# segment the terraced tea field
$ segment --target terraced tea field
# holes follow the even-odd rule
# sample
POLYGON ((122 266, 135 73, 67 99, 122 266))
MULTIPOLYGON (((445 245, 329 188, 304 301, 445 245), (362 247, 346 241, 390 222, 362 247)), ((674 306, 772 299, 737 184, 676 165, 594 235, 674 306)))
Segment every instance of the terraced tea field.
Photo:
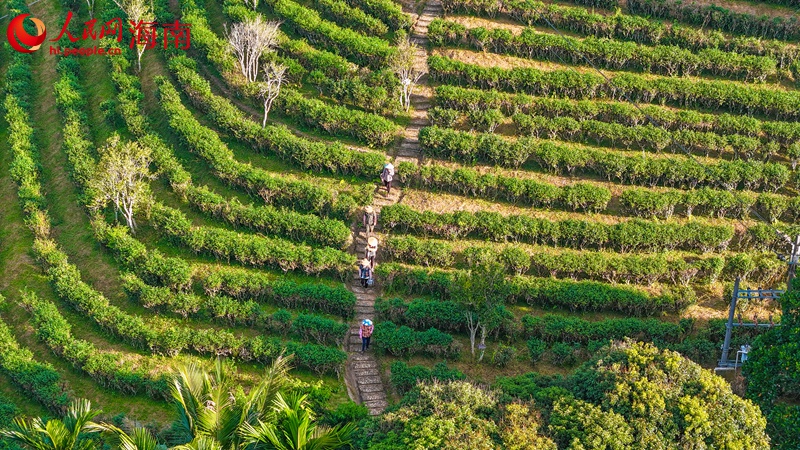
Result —
MULTIPOLYGON (((44 49, 25 55, 4 44, 0 51, 3 94, 0 253, 2 308, 0 312, 0 396, 26 414, 59 413, 73 398, 87 398, 107 412, 165 424, 171 413, 169 373, 180 364, 223 357, 247 388, 280 353, 294 354, 295 375, 315 393, 320 411, 334 409, 351 398, 377 416, 423 378, 460 378, 493 385, 502 377, 529 373, 568 374, 611 340, 631 338, 676 351, 709 369, 717 363, 733 279, 741 277, 744 286, 785 288, 786 265, 775 254, 789 251, 775 229, 798 234, 800 135, 799 23, 791 7, 780 2, 727 0, 715 6, 702 2, 479 0, 262 0, 155 0, 155 22, 191 24, 189 49, 155 47, 138 56, 126 43, 106 37, 101 44, 119 49, 119 55, 57 56, 44 49), (104 197, 96 175, 109 169, 103 156, 130 141, 150 150, 150 170, 133 233, 104 197), (261 66, 284 65, 286 79, 265 123, 259 80, 254 82, 227 43, 234 24, 259 20, 281 23, 274 49, 261 57, 261 66), (376 286, 362 287, 356 271, 368 238, 360 222, 366 205, 378 211, 376 286), (399 103, 403 85, 393 69, 402 57, 419 77, 406 110, 399 103), (362 354, 358 327, 364 318, 375 321, 374 349, 362 354), (397 170, 390 194, 380 186, 379 173, 389 161, 397 170), (412 48, 397 46, 408 35, 412 48)), ((50 37, 72 10, 71 32, 78 37, 91 16, 86 3, 75 0, 8 1, 0 15, 30 13, 47 23, 50 37)), ((779 321, 779 305, 741 304, 745 321, 779 321)), ((126 15, 113 2, 98 0, 92 15, 101 23, 126 15)), ((755 330, 736 333, 733 346, 752 342, 755 330)))

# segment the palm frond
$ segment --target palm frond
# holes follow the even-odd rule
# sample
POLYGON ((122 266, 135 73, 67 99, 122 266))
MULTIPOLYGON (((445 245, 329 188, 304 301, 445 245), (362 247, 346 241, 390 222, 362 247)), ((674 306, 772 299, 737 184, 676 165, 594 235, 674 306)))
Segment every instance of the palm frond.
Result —
POLYGON ((223 449, 219 442, 214 439, 210 437, 204 436, 199 436, 192 441, 186 444, 178 446, 172 448, 172 450, 221 450, 223 449))
POLYGON ((122 450, 156 450, 158 443, 155 437, 151 434, 149 430, 139 427, 135 428, 130 434, 113 425, 105 423, 102 423, 93 425, 93 428, 100 432, 108 433, 110 437, 109 441, 113 447, 122 450))

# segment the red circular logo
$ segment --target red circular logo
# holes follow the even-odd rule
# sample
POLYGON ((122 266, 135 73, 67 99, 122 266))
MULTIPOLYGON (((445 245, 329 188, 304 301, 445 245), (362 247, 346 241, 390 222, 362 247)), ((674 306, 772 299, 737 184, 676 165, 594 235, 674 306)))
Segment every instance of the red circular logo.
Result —
POLYGON ((31 15, 26 13, 17 16, 11 20, 7 29, 7 39, 9 43, 16 51, 24 53, 31 53, 39 49, 46 38, 46 27, 42 21, 34 17, 29 17, 36 27, 36 35, 32 36, 23 28, 24 21, 31 15))

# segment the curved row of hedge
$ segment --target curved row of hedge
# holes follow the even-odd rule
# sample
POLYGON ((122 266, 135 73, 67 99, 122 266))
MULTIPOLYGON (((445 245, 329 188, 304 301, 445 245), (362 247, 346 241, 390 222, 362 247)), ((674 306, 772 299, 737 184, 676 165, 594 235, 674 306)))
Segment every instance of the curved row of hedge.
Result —
MULTIPOLYGON (((633 148, 656 153, 660 153, 669 150, 673 153, 688 152, 721 158, 725 154, 732 154, 733 159, 744 159, 749 160, 757 158, 767 161, 778 156, 787 156, 794 162, 800 155, 800 145, 794 144, 787 150, 781 151, 781 145, 775 142, 762 142, 761 138, 732 134, 724 135, 710 131, 680 130, 670 131, 652 123, 641 125, 629 125, 592 119, 577 119, 567 116, 531 115, 517 112, 511 117, 513 126, 502 129, 505 134, 512 134, 605 146, 615 149, 622 148, 629 150, 633 148)), ((472 110, 464 111, 436 106, 427 111, 433 125, 445 128, 459 127, 468 125, 472 130, 494 132, 498 126, 505 124, 506 118, 499 109, 472 110)))
POLYGON ((203 253, 225 261, 235 260, 244 265, 273 267, 286 271, 301 270, 308 274, 317 274, 326 273, 342 276, 351 273, 355 264, 355 257, 345 252, 328 247, 316 248, 306 245, 298 244, 282 239, 250 234, 245 234, 220 228, 195 226, 181 211, 156 202, 151 208, 150 215, 152 225, 161 235, 189 248, 196 253, 203 253))
POLYGON ((405 186, 429 189, 443 190, 469 196, 527 204, 537 207, 551 208, 555 207, 571 211, 597 212, 604 211, 612 197, 611 191, 603 186, 580 182, 564 186, 560 186, 535 180, 489 173, 481 173, 477 170, 465 167, 454 169, 441 165, 430 165, 420 166, 411 162, 404 161, 397 165, 398 178, 405 186))
POLYGON ((401 357, 407 357, 417 354, 424 354, 436 358, 457 359, 461 350, 460 344, 450 335, 431 327, 425 331, 416 331, 406 326, 398 326, 390 321, 377 323, 373 335, 375 347, 394 356, 401 357))
POLYGON ((350 6, 361 9, 367 13, 385 22, 393 31, 404 30, 409 30, 412 25, 412 20, 411 16, 403 12, 402 7, 397 3, 391 0, 345 0, 350 6))
POLYGON ((640 16, 620 13, 605 15, 585 8, 560 4, 547 4, 537 0, 503 0, 499 1, 479 0, 444 0, 443 5, 446 12, 459 12, 493 16, 502 13, 517 21, 528 25, 553 26, 576 34, 630 41, 648 45, 673 45, 695 51, 708 48, 759 56, 767 56, 775 59, 779 68, 784 69, 790 66, 800 55, 800 48, 785 42, 751 37, 729 36, 719 31, 702 27, 693 27, 653 20, 640 16))
POLYGON ((129 395, 144 394, 154 399, 165 400, 170 398, 169 381, 164 373, 158 374, 154 363, 141 358, 135 361, 121 357, 118 353, 100 350, 91 342, 76 338, 72 333, 72 326, 61 314, 53 303, 39 298, 33 292, 23 296, 23 305, 32 315, 31 320, 37 335, 56 355, 67 360, 77 369, 85 373, 103 387, 129 395))
POLYGON ((5 375, 27 395, 54 413, 61 413, 66 409, 68 402, 68 397, 60 374, 49 364, 36 361, 31 351, 20 346, 14 337, 12 331, 4 321, 0 318, 0 368, 5 375))
POLYGON ((643 188, 634 188, 625 190, 620 197, 620 203, 628 213, 640 217, 660 217, 669 218, 677 211, 681 211, 685 215, 690 217, 693 213, 710 216, 738 218, 742 219, 748 216, 752 208, 757 208, 765 218, 775 223, 782 218, 789 223, 795 222, 800 216, 800 202, 799 198, 767 193, 754 194, 746 191, 734 191, 716 190, 705 187, 685 192, 679 191, 670 191, 658 192, 643 188))
POLYGON ((314 0, 313 4, 317 10, 326 16, 331 18, 342 27, 357 30, 367 35, 380 37, 386 35, 389 30, 388 26, 379 19, 370 15, 360 8, 350 6, 345 0, 314 0))
POLYGON ((492 90, 472 89, 447 85, 443 85, 435 87, 435 102, 438 106, 466 112, 473 108, 484 109, 500 109, 507 117, 520 113, 550 117, 571 117, 577 120, 596 120, 633 126, 643 125, 649 122, 648 116, 656 121, 658 125, 671 131, 690 130, 701 132, 713 131, 727 135, 736 134, 744 136, 761 138, 765 143, 778 142, 782 148, 789 149, 787 155, 796 160, 800 158, 800 146, 796 145, 800 138, 800 122, 763 121, 749 116, 733 115, 727 113, 717 114, 702 113, 690 110, 676 110, 656 105, 643 105, 639 108, 627 102, 564 99, 548 97, 536 97, 523 94, 514 94, 492 90))
MULTIPOLYGON (((622 340, 626 338, 667 343, 676 343, 681 341, 691 329, 692 319, 686 319, 679 324, 653 319, 627 318, 591 321, 580 318, 549 313, 542 316, 523 315, 520 320, 509 316, 510 323, 503 325, 505 335, 514 340, 521 338, 528 339, 534 338, 549 342, 587 343, 593 340, 622 340)), ((382 319, 417 330, 433 328, 455 332, 464 332, 468 331, 464 306, 456 302, 448 300, 428 300, 418 299, 408 302, 398 298, 389 300, 378 298, 376 302, 376 310, 382 319)))
POLYGON ((548 249, 524 250, 512 244, 501 248, 486 246, 474 246, 458 251, 447 241, 420 239, 410 236, 390 236, 382 242, 383 253, 388 260, 429 267, 469 267, 479 261, 491 260, 502 264, 510 274, 554 277, 647 285, 657 282, 686 285, 693 283, 709 284, 721 279, 731 281, 738 277, 763 285, 768 285, 780 279, 784 272, 784 264, 772 253, 739 253, 727 256, 707 255, 687 257, 663 254, 620 254, 612 252, 564 249, 560 250, 548 249))
POLYGON ((355 312, 356 296, 342 284, 331 286, 320 283, 301 283, 283 278, 279 278, 263 273, 241 268, 216 266, 211 269, 198 273, 196 278, 208 296, 215 296, 224 294, 242 301, 252 300, 293 309, 307 309, 337 315, 343 318, 351 318, 355 312))
MULTIPOLYGON (((66 255, 58 249, 55 242, 40 235, 34 243, 34 251, 45 266, 46 271, 58 295, 77 309, 87 314, 103 328, 120 338, 127 339, 134 345, 165 354, 176 354, 184 349, 191 349, 200 353, 226 354, 244 359, 265 361, 275 357, 288 348, 303 355, 300 359, 305 366, 319 371, 338 371, 343 359, 343 352, 337 349, 316 346, 300 346, 294 343, 284 344, 276 339, 257 338, 246 340, 235 336, 229 332, 211 329, 203 330, 176 327, 174 323, 164 320, 146 321, 139 317, 129 315, 111 304, 103 296, 81 280, 80 272, 68 262, 66 255)), ((87 166, 92 157, 80 152, 86 146, 72 146, 78 151, 68 152, 71 162, 78 161, 78 156, 82 156, 87 166)), ((141 252, 143 245, 125 247, 126 255, 135 262, 137 257, 142 258, 141 252)), ((170 273, 169 267, 156 267, 162 273, 170 273)), ((66 116, 75 119, 80 117, 77 113, 66 116)), ((77 165, 72 169, 76 173, 81 173, 77 165)), ((66 105, 62 100, 59 107, 66 109, 66 105)), ((156 204, 156 212, 160 205, 156 204)))
MULTIPOLYGON (((302 39, 293 39, 280 33, 278 51, 283 56, 282 61, 288 65, 290 73, 304 76, 307 81, 316 86, 318 90, 341 104, 346 104, 356 108, 347 110, 352 114, 359 114, 359 108, 374 114, 395 115, 398 111, 398 104, 396 98, 400 80, 388 69, 365 72, 358 71, 358 66, 336 53, 315 48, 302 39)), ((223 11, 233 22, 256 17, 259 13, 248 8, 239 0, 225 0, 223 11)), ((241 88, 235 83, 241 81, 228 76, 229 81, 234 81, 232 88, 241 88)), ((216 60, 211 60, 221 68, 228 67, 216 60)), ((247 89, 242 89, 244 95, 253 94, 247 89)))
POLYGON ((736 135, 723 135, 713 132, 688 130, 668 131, 656 125, 651 124, 631 126, 594 120, 579 120, 569 117, 550 118, 543 116, 535 116, 519 113, 512 117, 518 133, 524 135, 599 145, 606 145, 613 148, 622 147, 626 149, 635 148, 657 153, 669 150, 673 153, 687 152, 719 157, 732 151, 734 159, 752 160, 757 158, 767 160, 779 154, 780 147, 773 143, 764 143, 758 138, 736 135))
POLYGON ((133 274, 123 276, 124 288, 129 297, 149 309, 154 308, 178 314, 184 318, 190 317, 216 321, 228 326, 239 325, 256 328, 264 331, 285 335, 289 334, 306 342, 311 341, 319 345, 340 346, 348 329, 347 324, 313 314, 300 314, 296 317, 284 309, 270 315, 259 303, 251 300, 241 301, 225 296, 213 296, 203 297, 192 294, 175 293, 167 288, 149 286, 133 274))
MULTIPOLYGON (((350 239, 350 230, 342 221, 324 218, 309 214, 302 214, 286 209, 275 208, 271 205, 243 205, 235 199, 227 199, 205 186, 198 186, 193 183, 190 175, 172 153, 172 149, 158 137, 149 132, 149 125, 145 116, 141 114, 141 104, 142 94, 137 78, 125 73, 130 64, 127 59, 111 57, 112 77, 118 89, 119 113, 131 132, 138 138, 141 143, 151 149, 153 160, 160 170, 167 178, 172 188, 179 194, 179 198, 186 201, 200 211, 224 220, 232 224, 268 234, 286 237, 293 240, 315 243, 325 246, 341 248, 347 245, 350 239)), ((152 284, 148 277, 137 271, 138 274, 152 284)))
POLYGON ((763 82, 777 75, 777 64, 774 58, 728 52, 717 49, 703 49, 696 53, 671 45, 645 46, 634 43, 601 38, 589 37, 581 39, 538 32, 534 27, 527 27, 517 35, 506 29, 487 29, 483 27, 468 28, 458 23, 437 18, 430 24, 428 35, 434 46, 454 45, 483 51, 488 49, 495 53, 536 59, 568 61, 572 64, 586 65, 585 57, 590 58, 594 64, 612 70, 640 71, 670 76, 684 75, 697 76, 704 74, 742 80, 763 82))
POLYGON ((572 174, 576 172, 595 173, 611 181, 652 187, 658 185, 688 189, 705 186, 731 190, 743 189, 750 190, 778 191, 790 182, 791 174, 787 166, 776 163, 764 163, 757 161, 718 161, 713 164, 700 164, 695 160, 683 157, 672 157, 634 156, 588 147, 566 145, 528 137, 510 141, 492 133, 477 134, 435 127, 422 128, 418 137, 424 156, 455 160, 469 165, 479 160, 515 169, 531 159, 543 168, 555 173, 572 174))
MULTIPOLYGON (((177 57, 170 60, 170 67, 192 103, 210 116, 218 125, 231 132, 236 137, 247 142, 262 151, 268 151, 305 169, 331 172, 335 174, 349 174, 362 175, 380 170, 385 160, 385 155, 375 151, 363 152, 349 149, 339 142, 333 144, 312 141, 296 136, 287 127, 271 125, 262 127, 251 119, 228 100, 213 93, 207 80, 203 79, 194 69, 194 62, 186 57, 177 57)), ((354 112, 347 120, 352 124, 359 124, 362 120, 370 123, 361 131, 375 135, 368 139, 378 139, 385 143, 392 139, 397 130, 397 125, 381 117, 378 124, 372 124, 372 119, 380 116, 359 112, 354 112)), ((305 99, 294 91, 290 91, 279 98, 277 106, 282 109, 289 108, 311 107, 314 101, 305 99), (283 103, 285 99, 291 103, 283 103)), ((320 114, 325 114, 330 108, 324 105, 320 114)), ((301 114, 313 115, 314 111, 308 110, 301 114)), ((339 113, 347 115, 347 110, 339 113)), ((323 123, 315 120, 310 121, 316 123, 323 123)))
POLYGON ((396 49, 387 41, 379 38, 366 36, 348 28, 343 28, 329 21, 322 19, 316 11, 309 9, 291 0, 267 0, 274 13, 285 21, 285 26, 295 33, 305 37, 313 44, 337 49, 339 53, 361 66, 365 66, 377 69, 386 66, 389 59, 396 53, 396 49))
POLYGON ((278 51, 282 54, 288 56, 297 61, 309 71, 318 70, 322 71, 327 77, 338 78, 342 78, 350 76, 357 72, 358 66, 350 62, 345 58, 335 53, 315 48, 302 39, 294 39, 289 37, 284 34, 280 34, 278 51))
MULTIPOLYGON (((615 311, 638 316, 649 315, 668 310, 678 311, 696 301, 693 289, 676 287, 671 291, 657 296, 629 286, 614 286, 600 282, 561 280, 521 276, 507 278, 498 289, 503 291, 507 303, 525 303, 530 305, 551 306, 577 311, 615 311)), ((392 263, 385 263, 377 266, 376 272, 386 292, 408 295, 429 294, 440 300, 449 300, 456 271, 449 271, 408 266, 392 263)))
MULTIPOLYGON (((331 191, 312 182, 292 179, 271 174, 248 163, 242 163, 236 160, 233 153, 214 131, 202 126, 182 104, 179 94, 168 80, 161 78, 157 80, 161 106, 169 121, 170 126, 186 143, 191 151, 197 154, 209 164, 212 170, 229 183, 237 185, 262 198, 268 203, 285 206, 294 209, 332 215, 342 218, 348 217, 356 206, 356 201, 348 195, 341 193, 336 195, 331 191)), ((361 198, 365 203, 368 198, 361 198)))
MULTIPOLYGON (((7 50, 6 54, 10 59, 5 75, 3 87, 3 119, 8 124, 7 141, 7 150, 11 156, 9 173, 17 188, 17 195, 28 226, 33 229, 40 229, 42 233, 49 231, 49 220, 44 209, 45 200, 40 182, 39 165, 34 157, 37 153, 33 140, 33 129, 29 112, 31 105, 30 95, 33 91, 30 66, 32 55, 7 50)), ((0 318, 0 368, 7 377, 24 392, 52 412, 60 415, 66 408, 69 400, 60 375, 51 365, 36 361, 29 350, 20 346, 7 324, 0 318)), ((20 14, 29 12, 26 2, 19 0, 10 0, 9 5, 9 13, 20 14)), ((0 294, 0 305, 4 305, 6 299, 0 294)))
POLYGON ((749 85, 727 81, 705 80, 677 77, 648 76, 622 72, 609 75, 609 80, 592 72, 578 73, 570 69, 546 71, 528 67, 517 67, 510 69, 487 67, 462 62, 446 57, 434 55, 428 58, 429 73, 434 81, 484 89, 496 89, 512 92, 521 92, 542 96, 555 95, 578 99, 597 98, 607 98, 621 100, 628 98, 632 101, 644 103, 669 103, 685 107, 695 107, 711 109, 725 109, 742 114, 761 114, 781 120, 791 120, 800 117, 800 92, 749 85))
POLYGON ((724 31, 734 34, 741 34, 763 38, 771 38, 790 41, 800 38, 800 21, 793 15, 789 17, 773 16, 764 14, 758 15, 738 11, 715 5, 710 5, 698 3, 684 3, 679 1, 665 0, 632 0, 627 2, 627 9, 634 14, 670 20, 675 20, 696 25, 724 31))
POLYGON ((611 248, 621 252, 638 251, 661 251, 679 248, 700 252, 726 249, 735 235, 734 227, 726 225, 709 225, 696 221, 690 221, 684 224, 657 222, 635 219, 611 225, 597 222, 572 219, 567 219, 556 222, 520 215, 503 216, 499 213, 486 211, 472 212, 437 213, 430 211, 419 212, 401 204, 386 206, 381 211, 380 222, 384 230, 397 230, 453 239, 469 236, 501 242, 512 241, 577 248, 611 248))
POLYGON ((392 121, 376 114, 352 109, 344 106, 332 105, 318 99, 308 98, 297 92, 284 87, 275 105, 276 110, 300 123, 333 136, 346 137, 351 137, 367 145, 385 147, 394 142, 400 131, 400 127, 392 121))
POLYGON ((291 58, 308 71, 304 81, 316 87, 318 91, 338 102, 373 113, 389 116, 397 115, 399 111, 397 99, 399 84, 397 76, 388 68, 375 71, 357 71, 357 67, 339 55, 312 47, 305 40, 283 38, 278 51, 291 58))
POLYGON ((337 372, 346 358, 346 354, 339 349, 311 344, 283 343, 279 339, 262 337, 242 338, 224 330, 181 327, 160 317, 147 321, 137 316, 130 315, 113 305, 101 294, 82 281, 79 270, 68 262, 66 255, 58 249, 54 241, 47 239, 37 239, 34 244, 34 253, 44 266, 46 273, 59 297, 114 336, 138 348, 147 349, 156 353, 174 356, 184 350, 191 350, 201 354, 227 355, 245 360, 266 362, 275 358, 285 351, 296 354, 299 365, 319 372, 337 372))
POLYGON ((580 318, 549 314, 537 317, 525 314, 521 319, 524 336, 528 338, 537 338, 549 342, 565 342, 586 343, 592 340, 621 340, 628 338, 645 341, 656 341, 672 343, 680 342, 689 330, 691 318, 678 324, 652 319, 626 318, 591 321, 580 318))
POLYGON ((440 165, 419 166, 410 162, 402 162, 397 165, 398 178, 406 186, 432 190, 438 190, 475 197, 519 203, 546 208, 560 208, 568 211, 609 212, 607 206, 617 198, 623 209, 614 213, 649 218, 669 218, 676 214, 690 217, 697 215, 746 219, 752 207, 756 207, 769 221, 783 220, 790 223, 800 220, 800 198, 767 193, 719 190, 706 187, 685 191, 671 189, 659 191, 646 188, 626 187, 619 196, 613 196, 610 190, 602 185, 580 182, 563 186, 521 177, 482 172, 464 166, 456 169, 440 165))

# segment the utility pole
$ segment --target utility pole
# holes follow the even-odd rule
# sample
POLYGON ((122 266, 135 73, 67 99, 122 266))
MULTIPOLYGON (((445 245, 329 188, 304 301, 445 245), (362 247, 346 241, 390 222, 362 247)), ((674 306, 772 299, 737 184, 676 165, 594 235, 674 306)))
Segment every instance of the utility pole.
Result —
POLYGON ((739 316, 739 323, 734 322, 735 311, 739 299, 744 299, 750 301, 779 300, 780 296, 786 291, 769 289, 740 289, 741 280, 737 277, 735 281, 730 306, 728 319, 726 325, 725 335, 720 358, 716 372, 734 369, 738 366, 738 357, 733 361, 729 360, 731 337, 734 327, 741 327, 761 329, 780 325, 773 324, 771 315, 768 323, 759 323, 757 317, 754 316, 754 323, 742 323, 741 313, 739 316))
POLYGON ((728 320, 726 324, 726 329, 720 362, 720 366, 727 363, 732 330, 734 325, 734 316, 737 302, 739 295, 740 278, 738 276, 735 280, 731 301, 728 320))

